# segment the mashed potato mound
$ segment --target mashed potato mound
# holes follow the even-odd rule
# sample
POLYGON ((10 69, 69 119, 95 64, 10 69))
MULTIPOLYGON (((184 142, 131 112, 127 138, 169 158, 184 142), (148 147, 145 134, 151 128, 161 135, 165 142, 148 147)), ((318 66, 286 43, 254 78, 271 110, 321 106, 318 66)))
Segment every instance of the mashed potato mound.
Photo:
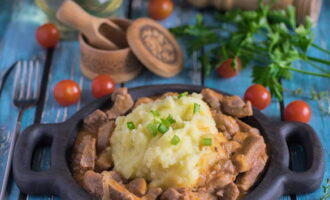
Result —
POLYGON ((116 118, 116 127, 110 140, 115 169, 119 172, 126 178, 142 177, 150 181, 151 186, 155 186, 164 188, 173 187, 195 187, 198 183, 201 176, 216 162, 220 159, 226 156, 224 152, 219 145, 224 138, 222 134, 218 132, 216 125, 211 113, 208 105, 202 100, 202 96, 196 93, 179 98, 175 96, 170 96, 146 104, 142 104, 136 107, 129 115, 116 118), (154 123, 155 118, 151 111, 158 111, 160 115, 159 118, 165 118, 170 115, 177 121, 171 125, 169 129, 164 135, 159 132, 155 137, 148 128, 149 123, 154 123), (207 146, 203 145, 204 138, 212 138, 212 146, 207 146), (181 140, 176 144, 171 143, 172 138, 176 135, 181 140), (133 122, 136 127, 132 130, 128 128, 127 122, 133 122), (194 114, 194 104, 200 105, 199 112, 194 114))

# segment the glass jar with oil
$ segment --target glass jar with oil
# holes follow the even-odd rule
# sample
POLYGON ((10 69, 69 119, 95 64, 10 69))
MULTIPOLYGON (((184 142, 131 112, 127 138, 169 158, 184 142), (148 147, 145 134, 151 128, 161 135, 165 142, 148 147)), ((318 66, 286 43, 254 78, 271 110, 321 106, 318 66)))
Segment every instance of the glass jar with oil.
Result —
MULTIPOLYGON (((85 10, 89 13, 95 16, 102 17, 108 17, 115 16, 118 9, 121 5, 123 0, 73 0, 78 4, 85 10)), ((36 5, 46 14, 50 22, 56 24, 59 29, 61 33, 61 38, 63 39, 72 40, 77 38, 77 31, 67 26, 60 22, 56 19, 56 12, 57 10, 64 0, 35 0, 36 5)))

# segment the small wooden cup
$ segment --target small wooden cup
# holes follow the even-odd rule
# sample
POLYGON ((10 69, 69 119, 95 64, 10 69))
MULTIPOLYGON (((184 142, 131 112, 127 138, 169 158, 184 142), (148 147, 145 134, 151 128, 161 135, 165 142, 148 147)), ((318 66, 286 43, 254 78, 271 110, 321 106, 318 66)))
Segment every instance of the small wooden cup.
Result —
MULTIPOLYGON (((81 33, 79 36, 81 57, 80 60, 80 67, 83 74, 87 77, 91 79, 95 78, 98 74, 108 74, 113 78, 116 83, 120 83, 125 82, 134 78, 138 75, 143 67, 141 63, 136 57, 132 51, 129 47, 117 50, 104 50, 98 49, 88 44, 86 39, 81 33)), ((110 20, 115 23, 119 26, 126 32, 132 21, 124 19, 118 18, 110 18, 110 20)))

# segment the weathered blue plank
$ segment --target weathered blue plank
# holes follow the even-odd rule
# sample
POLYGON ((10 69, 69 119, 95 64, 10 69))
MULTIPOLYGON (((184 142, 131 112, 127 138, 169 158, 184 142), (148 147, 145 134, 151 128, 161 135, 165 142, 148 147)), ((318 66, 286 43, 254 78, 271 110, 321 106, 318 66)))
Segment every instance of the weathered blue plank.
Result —
MULTIPOLYGON (((320 102, 315 101, 305 97, 310 95, 310 90, 322 91, 326 91, 330 92, 330 79, 322 78, 294 73, 294 76, 292 80, 286 81, 283 84, 284 88, 288 90, 293 90, 298 88, 302 88, 305 94, 304 97, 298 97, 294 96, 290 93, 285 93, 284 100, 285 105, 289 104, 290 102, 298 99, 302 99, 306 101, 310 106, 312 110, 312 118, 309 124, 314 128, 320 139, 324 148, 325 153, 326 167, 325 177, 323 183, 325 185, 326 178, 330 178, 330 142, 329 138, 330 126, 330 115, 327 115, 319 110, 320 102)), ((317 26, 314 30, 315 34, 316 43, 324 48, 330 50, 330 44, 329 35, 330 29, 329 25, 330 13, 330 1, 323 1, 323 5, 321 13, 319 22, 317 26)), ((324 194, 321 188, 315 192, 310 194, 302 195, 297 196, 297 199, 302 200, 319 199, 324 194)), ((327 55, 315 49, 311 48, 309 51, 310 55, 324 59, 330 60, 330 55, 327 55)), ((317 72, 306 63, 300 62, 295 64, 295 67, 306 70, 317 72)), ((292 166, 296 169, 300 169, 303 167, 300 158, 301 154, 294 152, 298 157, 296 161, 295 159, 292 166)), ((320 66, 329 70, 329 66, 321 65, 320 66)), ((327 102, 322 102, 326 104, 327 106, 327 102)))
MULTIPOLYGON (((44 57, 44 50, 36 43, 34 35, 36 27, 40 24, 40 20, 44 18, 44 15, 37 9, 33 6, 33 0, 24 1, 18 0, 10 1, 1 2, 0 25, 0 69, 2 73, 16 61, 22 59, 26 59, 38 55, 44 57)), ((9 78, 4 88, 1 98, 0 111, 1 109, 0 122, 0 126, 6 126, 6 133, 11 134, 16 122, 17 110, 12 103, 12 99, 13 83, 12 85, 13 79, 13 73, 9 78)), ((25 112, 22 123, 22 129, 31 124, 33 120, 35 109, 30 109, 25 112)), ((15 184, 14 185, 12 179, 9 185, 11 198, 15 200, 19 192, 15 184)), ((0 164, 0 180, 2 180, 7 153, 0 155, 2 161, 0 164)))

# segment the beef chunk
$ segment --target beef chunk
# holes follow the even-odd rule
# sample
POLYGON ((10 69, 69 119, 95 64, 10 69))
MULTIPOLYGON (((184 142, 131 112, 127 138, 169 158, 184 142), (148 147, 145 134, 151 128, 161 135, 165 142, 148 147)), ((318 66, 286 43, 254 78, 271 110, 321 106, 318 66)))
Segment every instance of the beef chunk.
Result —
POLYGON ((238 119, 236 119, 236 121, 238 125, 241 132, 247 132, 251 134, 256 136, 260 135, 260 133, 258 129, 254 128, 249 125, 238 119))
POLYGON ((141 197, 146 194, 147 190, 147 183, 145 179, 143 178, 137 178, 133 180, 127 185, 128 190, 137 196, 141 197))
POLYGON ((106 179, 105 182, 106 183, 108 187, 109 195, 110 199, 117 200, 139 200, 141 199, 130 192, 125 188, 125 186, 120 183, 115 181, 116 180, 110 179, 106 179))
POLYGON ((98 109, 91 114, 87 116, 84 120, 84 126, 86 130, 92 133, 97 133, 98 130, 100 126, 107 122, 107 115, 102 111, 98 109))
POLYGON ((149 188, 148 192, 147 193, 142 199, 143 200, 155 200, 159 197, 162 192, 162 189, 157 187, 158 188, 149 188))
POLYGON ((96 196, 101 197, 103 194, 103 190, 102 175, 91 170, 89 170, 84 174, 83 181, 83 185, 86 190, 96 196))
POLYGON ((126 181, 126 179, 125 181, 118 172, 111 170, 113 171, 103 171, 102 174, 103 176, 108 178, 111 179, 115 180, 117 182, 121 183, 125 183, 126 181))
POLYGON ((217 129, 222 132, 223 132, 227 139, 231 139, 239 129, 238 125, 233 117, 228 116, 223 114, 220 112, 212 112, 213 117, 216 123, 217 129))
MULTIPOLYGON (((228 155, 231 155, 237 151, 241 146, 241 144, 239 142, 235 141, 231 140, 233 141, 229 141, 222 144, 223 149, 225 150, 228 155)), ((236 134, 235 135, 236 137, 236 134)))
POLYGON ((85 172, 89 170, 93 170, 95 166, 96 152, 96 139, 87 133, 86 135, 84 135, 76 141, 74 148, 73 167, 74 174, 77 179, 81 181, 82 177, 85 172))
POLYGON ((198 192, 192 192, 191 191, 189 200, 217 200, 217 197, 210 193, 211 192, 200 191, 198 192))
POLYGON ((144 104, 148 103, 153 102, 153 99, 152 99, 148 97, 143 97, 138 99, 137 99, 134 105, 134 108, 142 104, 144 104))
POLYGON ((115 123, 114 120, 112 120, 104 124, 98 129, 97 138, 97 151, 100 152, 101 152, 110 145, 110 144, 109 140, 113 131, 115 127, 115 123))
POLYGON ((220 94, 210 89, 206 88, 202 90, 201 93, 203 97, 203 100, 208 103, 212 110, 213 109, 218 110, 220 107, 220 101, 224 100, 223 99, 223 95, 220 94))
POLYGON ((162 194, 160 199, 163 200, 184 200, 184 194, 181 193, 177 190, 173 188, 169 188, 162 194))
POLYGON ((250 170, 244 173, 239 175, 235 181, 239 189, 243 191, 247 191, 255 182, 257 179, 259 175, 263 170, 266 164, 267 160, 267 155, 265 154, 261 154, 256 160, 256 161, 250 170))
POLYGON ((248 161, 246 156, 243 154, 235 154, 233 157, 233 161, 235 165, 237 172, 242 173, 240 172, 245 172, 249 170, 250 170, 251 166, 250 162, 248 161))
POLYGON ((264 152, 266 147, 263 139, 261 136, 255 137, 257 136, 250 136, 248 137, 247 137, 242 146, 242 149, 240 149, 240 153, 244 154, 245 155, 247 160, 249 161, 251 165, 255 162, 256 158, 264 152))
POLYGON ((97 158, 95 168, 96 171, 101 172, 105 170, 107 170, 111 168, 113 164, 111 156, 110 148, 105 149, 101 154, 100 152, 100 154, 97 158))
POLYGON ((236 96, 225 96, 222 102, 221 106, 221 110, 225 113, 232 116, 240 118, 248 116, 251 116, 253 113, 252 106, 250 102, 245 103, 240 97, 236 96))
POLYGON ((238 199, 239 195, 239 190, 237 186, 233 183, 231 183, 229 184, 223 188, 217 191, 216 194, 218 196, 218 200, 234 200, 238 199))
POLYGON ((245 139, 249 136, 249 134, 245 132, 238 131, 233 138, 233 141, 235 141, 241 144, 243 143, 245 139))
POLYGON ((106 112, 108 116, 108 119, 112 120, 113 119, 117 118, 117 117, 126 113, 131 109, 134 103, 134 102, 131 96, 127 92, 127 88, 118 88, 112 95, 112 99, 114 102, 114 103, 111 109, 110 109, 106 112))

